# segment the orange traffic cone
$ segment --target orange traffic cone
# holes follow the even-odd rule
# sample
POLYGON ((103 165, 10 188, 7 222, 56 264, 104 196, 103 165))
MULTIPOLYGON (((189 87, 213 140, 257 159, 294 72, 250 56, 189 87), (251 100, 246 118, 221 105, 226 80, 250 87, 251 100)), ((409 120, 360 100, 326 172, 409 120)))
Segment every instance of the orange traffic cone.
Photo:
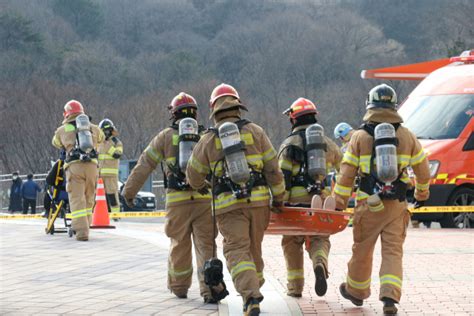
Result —
POLYGON ((106 199, 103 181, 100 177, 97 183, 96 197, 95 200, 96 201, 93 213, 92 226, 91 224, 90 228, 100 229, 104 228, 109 229, 114 229, 115 226, 110 225, 110 221, 108 213, 108 209, 106 199))

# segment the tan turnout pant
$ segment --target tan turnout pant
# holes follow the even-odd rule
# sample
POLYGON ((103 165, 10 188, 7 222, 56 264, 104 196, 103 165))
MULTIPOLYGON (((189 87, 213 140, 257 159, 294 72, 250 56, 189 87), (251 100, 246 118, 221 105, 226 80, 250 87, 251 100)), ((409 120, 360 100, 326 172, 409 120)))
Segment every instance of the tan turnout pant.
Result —
POLYGON ((268 207, 257 207, 259 208, 238 209, 216 216, 219 229, 224 238, 223 243, 223 249, 226 260, 227 267, 232 277, 236 289, 243 299, 244 303, 250 298, 259 298, 263 299, 260 289, 264 282, 263 271, 264 265, 261 246, 263 240, 264 232, 269 223, 270 211, 268 207))
POLYGON ((102 177, 104 184, 107 201, 109 207, 109 211, 112 212, 120 212, 120 208, 118 190, 118 177, 116 176, 102 176, 102 177))
POLYGON ((92 214, 92 210, 94 205, 95 191, 98 173, 98 169, 97 164, 90 162, 77 162, 69 165, 66 170, 66 177, 67 181, 66 185, 66 189, 68 193, 72 222, 72 228, 76 233, 76 238, 81 238, 88 237, 92 214))
POLYGON ((167 207, 168 212, 166 216, 165 231, 166 235, 170 238, 171 242, 168 261, 168 288, 177 295, 182 295, 187 294, 192 282, 192 275, 193 271, 192 260, 192 242, 194 242, 194 248, 198 270, 198 277, 201 296, 212 296, 210 291, 204 282, 203 267, 205 261, 213 257, 213 245, 215 242, 215 236, 213 236, 213 223, 211 215, 211 203, 195 203, 191 200, 189 204, 167 207))
POLYGON ((406 202, 400 202, 397 200, 383 200, 384 209, 377 212, 370 211, 366 203, 357 206, 355 210, 353 222, 353 235, 354 243, 352 248, 353 254, 348 264, 347 287, 347 291, 356 298, 365 299, 370 296, 370 290, 373 255, 374 247, 379 236, 381 237, 382 255, 382 261, 379 274, 380 280, 380 299, 387 297, 399 302, 401 297, 401 293, 403 274, 402 265, 403 249, 403 245, 410 216, 407 210, 406 202))
POLYGON ((283 236, 282 241, 282 246, 285 258, 287 270, 287 288, 289 293, 297 294, 301 294, 304 286, 304 253, 303 248, 308 237, 310 246, 306 249, 312 261, 313 262, 313 271, 318 263, 322 263, 328 272, 328 257, 331 245, 328 237, 316 236, 283 236))

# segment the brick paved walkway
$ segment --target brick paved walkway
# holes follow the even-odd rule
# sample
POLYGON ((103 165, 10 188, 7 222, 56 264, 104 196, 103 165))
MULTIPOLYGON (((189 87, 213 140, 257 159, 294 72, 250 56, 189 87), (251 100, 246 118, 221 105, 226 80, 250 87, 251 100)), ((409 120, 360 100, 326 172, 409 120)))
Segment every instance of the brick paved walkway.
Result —
MULTIPOLYGON (((65 235, 44 235, 42 221, 1 221, 0 229, 0 315, 83 315, 87 314, 110 315, 128 314, 133 315, 228 315, 239 314, 241 310, 241 300, 235 293, 220 306, 203 304, 199 295, 195 279, 187 300, 176 299, 166 288, 166 264, 168 241, 164 235, 162 223, 141 223, 119 222, 115 231, 93 231, 89 243, 76 242, 65 235)), ((405 246, 404 296, 399 307, 399 315, 474 315, 474 235, 470 230, 410 229, 405 246)), ((377 300, 378 290, 379 246, 375 254, 372 295, 362 308, 353 307, 350 302, 341 298, 337 290, 339 284, 344 280, 347 262, 351 253, 351 228, 332 237, 332 251, 330 257, 330 274, 328 293, 323 299, 316 296, 313 289, 314 279, 309 258, 305 262, 306 286, 303 299, 288 298, 284 292, 286 281, 284 262, 278 236, 266 236, 264 243, 265 274, 269 280, 264 288, 265 300, 261 310, 267 315, 281 314, 330 315, 372 315, 381 314, 381 303, 377 300)))

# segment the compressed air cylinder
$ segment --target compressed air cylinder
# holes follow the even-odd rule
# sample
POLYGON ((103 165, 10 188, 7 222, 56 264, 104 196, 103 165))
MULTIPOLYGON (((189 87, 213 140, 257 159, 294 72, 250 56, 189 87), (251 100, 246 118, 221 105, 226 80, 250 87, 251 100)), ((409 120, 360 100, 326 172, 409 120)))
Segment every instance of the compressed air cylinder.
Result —
POLYGON ((233 182, 240 185, 246 184, 250 177, 250 170, 248 166, 244 151, 244 146, 241 142, 240 133, 237 125, 230 122, 226 122, 219 127, 218 132, 224 152, 228 175, 233 182))
POLYGON ((312 124, 306 129, 305 133, 306 143, 307 167, 307 171, 309 176, 314 179, 320 178, 324 178, 326 175, 326 156, 324 148, 325 144, 324 137, 324 129, 321 125, 317 124, 312 124))
POLYGON ((374 132, 375 144, 375 151, 376 171, 378 179, 388 185, 398 178, 397 154, 396 141, 396 131, 392 124, 387 123, 377 124, 374 132))
POLYGON ((84 114, 79 114, 81 115, 77 116, 75 121, 76 123, 77 135, 78 145, 79 149, 85 153, 88 153, 93 150, 93 141, 91 132, 90 127, 90 123, 89 118, 88 116, 84 114))
POLYGON ((179 167, 183 173, 185 173, 187 164, 198 139, 198 135, 199 131, 198 128, 198 124, 196 120, 192 118, 183 118, 179 123, 179 128, 178 128, 180 139, 178 146, 178 153, 179 167))

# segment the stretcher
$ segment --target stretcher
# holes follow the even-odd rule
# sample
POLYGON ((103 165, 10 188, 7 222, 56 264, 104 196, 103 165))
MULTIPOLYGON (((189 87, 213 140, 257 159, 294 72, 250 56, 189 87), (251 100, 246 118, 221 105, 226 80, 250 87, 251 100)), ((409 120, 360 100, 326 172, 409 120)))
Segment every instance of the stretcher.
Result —
POLYGON ((50 186, 46 191, 47 196, 46 197, 50 202, 49 208, 45 209, 47 216, 47 224, 44 233, 53 235, 55 233, 67 233, 71 238, 74 233, 71 226, 71 219, 67 215, 69 212, 68 194, 64 189, 64 178, 63 161, 59 159, 55 164, 47 177, 47 181, 50 186), (63 227, 55 227, 55 222, 58 217, 63 220, 63 227))
POLYGON ((270 222, 268 227, 265 233, 277 235, 299 235, 310 236, 312 235, 327 236, 337 233, 345 229, 351 217, 351 213, 339 211, 335 211, 335 201, 333 197, 329 197, 325 199, 324 204, 319 196, 314 195, 311 204, 295 204, 297 205, 286 204, 282 209, 282 214, 271 213, 270 222))

